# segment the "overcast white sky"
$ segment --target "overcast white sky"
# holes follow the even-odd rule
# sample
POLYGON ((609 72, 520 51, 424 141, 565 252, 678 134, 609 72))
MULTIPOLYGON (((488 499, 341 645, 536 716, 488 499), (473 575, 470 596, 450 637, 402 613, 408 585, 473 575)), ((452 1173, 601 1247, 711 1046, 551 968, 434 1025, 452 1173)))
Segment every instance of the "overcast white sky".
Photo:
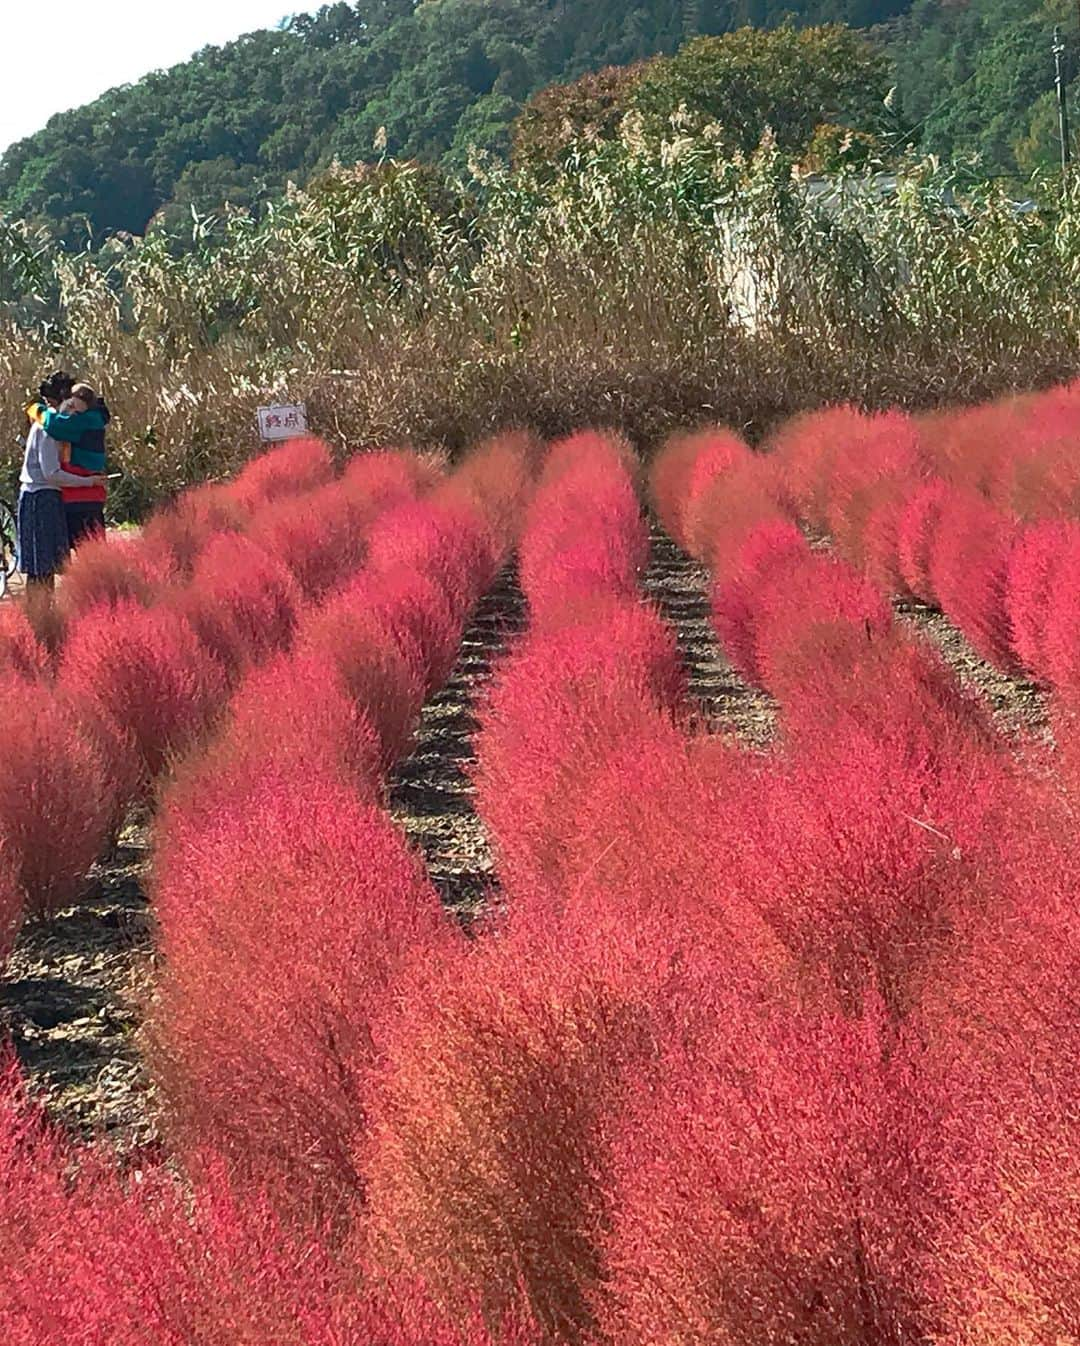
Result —
POLYGON ((285 0, 75 0, 0 0, 0 50, 4 58, 0 81, 0 150, 43 127, 51 115, 87 103, 113 86, 133 82, 146 73, 181 62, 203 46, 221 44, 252 30, 274 26, 286 13, 309 12, 319 4, 285 0), (49 74, 39 73, 31 56, 48 52, 49 74))

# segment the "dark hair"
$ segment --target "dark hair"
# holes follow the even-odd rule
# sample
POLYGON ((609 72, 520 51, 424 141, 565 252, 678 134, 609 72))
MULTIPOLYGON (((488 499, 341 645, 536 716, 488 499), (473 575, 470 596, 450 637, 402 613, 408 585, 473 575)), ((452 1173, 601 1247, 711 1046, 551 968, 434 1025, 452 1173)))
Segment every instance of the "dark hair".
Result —
POLYGON ((39 396, 45 401, 62 401, 70 395, 75 382, 74 377, 62 370, 55 370, 39 386, 39 396))

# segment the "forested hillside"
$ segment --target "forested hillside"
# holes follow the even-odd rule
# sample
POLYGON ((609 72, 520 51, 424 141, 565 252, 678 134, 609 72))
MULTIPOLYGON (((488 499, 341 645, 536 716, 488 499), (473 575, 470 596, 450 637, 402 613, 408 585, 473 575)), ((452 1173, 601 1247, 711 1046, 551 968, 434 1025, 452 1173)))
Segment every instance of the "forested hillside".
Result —
MULTIPOLYGON (((385 137, 385 153, 464 168, 471 146, 507 153, 514 120, 535 93, 593 72, 677 50, 694 36, 724 33, 740 27, 836 22, 869 29, 888 57, 900 97, 894 107, 912 133, 909 142, 948 158, 977 154, 988 172, 1025 174, 1056 163, 1059 155, 1050 36, 1056 21, 1066 28, 1073 94, 1076 90, 1077 15, 1073 0, 637 0, 420 0, 361 0, 294 17, 279 29, 254 33, 55 118, 37 134, 9 148, 0 160, 0 212, 42 223, 70 242, 116 230, 141 234, 152 217, 186 221, 191 206, 210 211, 227 200, 242 206, 279 194, 288 180, 302 182, 337 158, 346 163, 376 157, 385 137)), ((733 136, 742 141, 759 122, 753 118, 733 136)))
POLYGON ((965 153, 979 154, 990 171, 1027 173, 1057 164, 1060 156, 1051 46, 1053 26, 1061 23, 1069 50, 1067 64, 1073 105, 1078 113, 1078 10, 1075 0, 915 0, 894 50, 897 80, 908 116, 923 123, 921 145, 929 152, 955 157, 965 153))
POLYGON ((505 150, 512 121, 524 101, 542 86, 675 49, 693 35, 721 33, 748 23, 768 27, 791 17, 800 23, 839 21, 868 26, 906 11, 911 0, 603 0, 428 0, 415 8, 412 0, 362 0, 357 4, 334 4, 290 20, 283 29, 258 32, 106 95, 83 108, 53 118, 43 131, 9 148, 0 162, 0 209, 28 218, 49 220, 67 239, 85 239, 84 217, 94 231, 125 230, 139 234, 162 205, 213 207, 227 198, 240 205, 281 188, 289 178, 302 180, 335 157, 347 162, 372 157, 376 134, 384 126, 390 155, 464 163, 470 145, 505 150))

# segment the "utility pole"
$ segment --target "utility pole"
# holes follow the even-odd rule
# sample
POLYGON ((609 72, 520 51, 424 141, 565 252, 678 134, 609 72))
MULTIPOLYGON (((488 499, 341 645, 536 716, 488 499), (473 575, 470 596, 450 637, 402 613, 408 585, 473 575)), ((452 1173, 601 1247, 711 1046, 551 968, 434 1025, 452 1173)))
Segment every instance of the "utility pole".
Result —
POLYGON ((1063 60, 1066 50, 1059 26, 1055 26, 1054 32, 1053 51, 1055 62, 1055 78, 1058 106, 1060 139, 1061 143, 1061 163, 1063 176, 1067 175, 1071 162, 1071 152, 1066 85, 1063 60))

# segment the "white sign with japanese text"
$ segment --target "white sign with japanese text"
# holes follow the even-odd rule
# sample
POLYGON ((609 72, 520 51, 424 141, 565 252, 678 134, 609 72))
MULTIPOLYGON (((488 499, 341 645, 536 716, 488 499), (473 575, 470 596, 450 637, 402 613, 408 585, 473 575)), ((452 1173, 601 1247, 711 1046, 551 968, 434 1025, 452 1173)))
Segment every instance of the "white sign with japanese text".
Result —
POLYGON ((263 441, 279 441, 307 434, 306 405, 302 404, 293 404, 264 406, 257 409, 260 436, 263 441))

